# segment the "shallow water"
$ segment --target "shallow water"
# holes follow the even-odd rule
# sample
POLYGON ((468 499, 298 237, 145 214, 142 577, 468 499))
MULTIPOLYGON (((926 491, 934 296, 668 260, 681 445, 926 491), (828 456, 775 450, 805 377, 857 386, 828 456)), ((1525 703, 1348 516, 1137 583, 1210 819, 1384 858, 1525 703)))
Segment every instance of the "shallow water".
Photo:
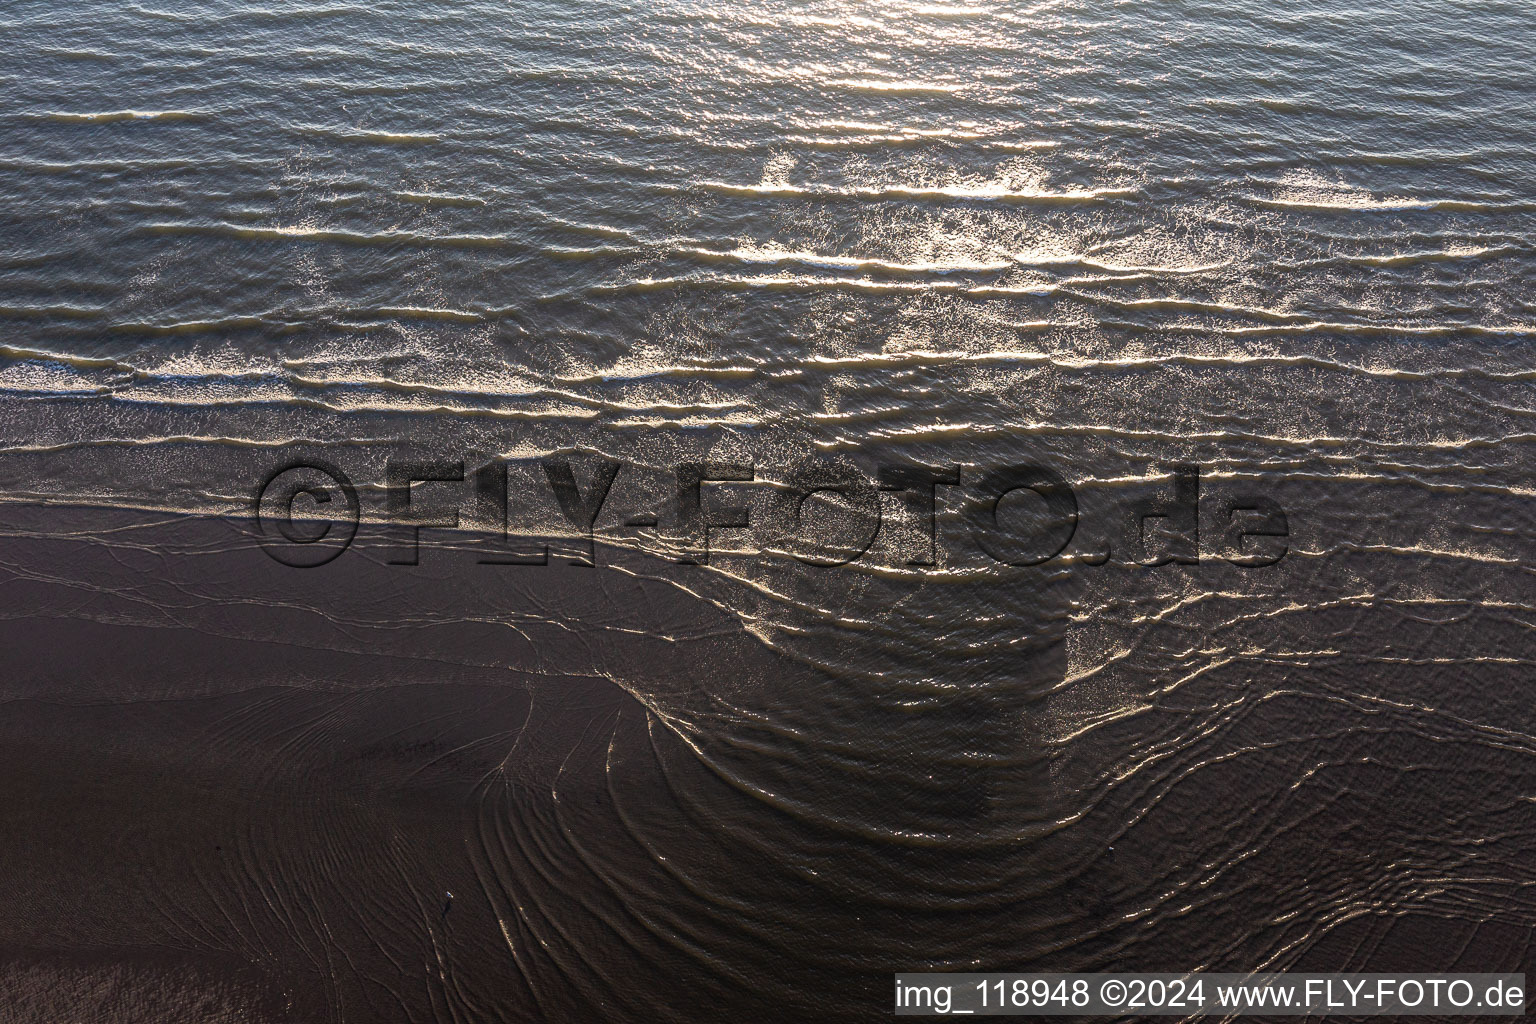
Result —
MULTIPOLYGON (((12 3, 0 17, 0 412, 9 633, 24 665, 6 696, 37 707, 43 765, 115 726, 135 783, 58 818, 111 845, 137 813, 143 862, 207 882, 158 890, 83 861, 44 855, 15 884, 37 894, 104 876, 117 893, 152 892, 169 931, 127 926, 143 909, 29 911, 2 937, 17 979, 140 976, 142 958, 168 957, 174 986, 341 1020, 514 1018, 875 1017, 891 972, 911 968, 1497 970, 1528 960, 1532 623, 1536 154, 1530 15, 1519 3, 1241 3, 542 4, 12 3), (355 551, 312 573, 277 567, 212 515, 248 515, 254 490, 274 467, 323 457, 357 483, 368 520, 384 516, 387 460, 508 461, 513 533, 569 534, 538 461, 568 458, 584 491, 601 455, 624 462, 598 523, 600 570, 522 567, 478 565, 465 531, 426 531, 420 566, 385 566, 398 543, 366 524, 355 551), (868 481, 895 462, 959 467, 961 484, 940 487, 935 564, 923 567, 924 519, 886 492, 875 545, 854 564, 820 569, 783 554, 774 495, 805 456, 839 460, 868 481), (1009 569, 977 547, 972 516, 988 471, 1021 462, 1048 465, 1072 485, 1081 518, 1063 558, 1009 569), (754 529, 721 532, 708 565, 681 565, 673 467, 702 459, 754 465, 758 483, 711 489, 751 508, 754 529), (1169 504, 1179 465, 1200 466, 1199 563, 1148 567, 1125 522, 1137 503, 1169 504), (1246 570, 1228 562, 1227 508, 1259 493, 1285 510, 1289 532, 1280 564, 1246 570), (233 867, 181 813, 178 785, 220 796, 218 820, 250 837, 233 867), (75 649, 146 649, 118 665, 75 649)), ((10 810, 23 831, 53 796, 86 786, 68 758, 10 810)), ((833 547, 859 530, 829 511, 800 532, 833 547)), ((474 521, 474 494, 434 483, 429 501, 474 521)))

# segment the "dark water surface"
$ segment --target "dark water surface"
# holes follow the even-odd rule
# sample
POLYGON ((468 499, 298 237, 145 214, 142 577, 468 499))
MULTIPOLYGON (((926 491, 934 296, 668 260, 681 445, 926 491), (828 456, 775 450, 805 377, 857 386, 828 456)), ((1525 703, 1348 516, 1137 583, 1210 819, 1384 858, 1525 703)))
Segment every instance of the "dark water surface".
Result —
MULTIPOLYGON (((895 970, 1520 970, 1530 958, 1536 830, 1536 358, 1536 34, 1529 5, 1514 2, 1264 3, 189 3, 9 2, 0 19, 0 544, 3 609, 0 990, 12 1019, 396 1021, 877 1019, 895 970), (514 534, 567 533, 538 461, 568 458, 584 492, 602 456, 624 462, 598 523, 600 568, 516 566, 483 566, 468 531, 427 531, 418 566, 393 565, 382 490, 389 458, 509 466, 514 534), (772 535, 790 465, 810 455, 873 479, 886 463, 960 467, 960 486, 939 488, 936 565, 923 566, 923 518, 887 492, 878 539, 855 564, 823 569, 789 557, 772 535), (244 519, 262 478, 295 459, 324 459, 357 483, 366 520, 354 550, 319 570, 287 569, 260 552, 244 519), (1047 465, 1073 486, 1081 521, 1062 558, 1007 568, 976 546, 970 513, 991 468, 1047 465), (757 483, 715 491, 751 508, 754 530, 720 530, 710 565, 681 565, 673 467, 700 460, 754 465, 757 483), (1200 466, 1199 543, 1175 513, 1184 562, 1150 567, 1125 522, 1138 502, 1171 508, 1178 465, 1200 466), (1266 568, 1230 564, 1226 512, 1256 494, 1286 511, 1286 557, 1266 568)), ((800 532, 835 547, 860 526, 818 504, 800 532)), ((1037 523, 1023 497, 1002 518, 1037 523)))

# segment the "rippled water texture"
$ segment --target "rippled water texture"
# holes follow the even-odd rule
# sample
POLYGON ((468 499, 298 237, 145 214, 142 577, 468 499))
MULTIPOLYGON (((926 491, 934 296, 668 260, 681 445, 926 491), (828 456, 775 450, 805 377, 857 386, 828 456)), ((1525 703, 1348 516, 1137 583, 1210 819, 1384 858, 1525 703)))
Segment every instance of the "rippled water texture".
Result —
POLYGON ((1519 970, 1529 958, 1536 725, 1531 680, 1536 556, 1535 33, 1527 4, 1489 0, 1338 2, 337 3, 12 0, 0 21, 0 578, 4 584, 5 914, 0 916, 5 992, 24 1020, 58 1020, 59 1003, 118 1020, 870 1020, 887 1014, 891 971, 916 969, 1519 970), (376 519, 389 457, 511 464, 514 521, 529 533, 561 523, 537 461, 570 458, 584 488, 600 455, 626 463, 598 527, 601 568, 480 566, 464 533, 426 532, 420 566, 391 566, 377 535, 322 570, 292 571, 264 557, 239 519, 272 466, 317 456, 346 469, 376 519), (728 531, 709 565, 674 564, 669 475, 679 461, 754 463, 754 520, 791 463, 808 455, 841 460, 869 479, 887 462, 961 467, 962 486, 940 489, 937 565, 911 566, 923 530, 889 493, 880 543, 858 564, 816 569, 728 531), (971 542, 964 504, 989 466, 1049 465, 1075 488, 1082 522, 1066 557, 1036 568, 1003 568, 971 542), (1200 564, 1140 565, 1122 537, 1126 503, 1169 500, 1176 465, 1201 467, 1200 564), (1291 532, 1280 564, 1245 570, 1220 558, 1221 504, 1258 493, 1284 507, 1291 532))

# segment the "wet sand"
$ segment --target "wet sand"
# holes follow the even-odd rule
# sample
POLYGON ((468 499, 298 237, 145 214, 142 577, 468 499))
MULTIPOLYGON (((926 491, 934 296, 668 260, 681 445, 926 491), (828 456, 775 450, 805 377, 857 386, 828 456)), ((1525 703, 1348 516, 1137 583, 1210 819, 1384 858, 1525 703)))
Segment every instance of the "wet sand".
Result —
MULTIPOLYGON (((982 688, 907 710, 763 645, 733 616, 683 590, 699 569, 609 552, 618 568, 487 569, 462 552, 431 551, 418 567, 388 566, 358 550, 319 570, 289 570, 264 556, 243 522, 102 510, 6 507, 1 824, 7 909, 0 922, 8 1021, 43 1021, 88 1011, 92 1020, 279 1021, 873 1019, 885 1015, 889 972, 920 966, 1059 969, 1253 968, 1518 970, 1529 954, 1523 874, 1533 820, 1522 768, 1531 746, 1520 664, 1485 664, 1471 693, 1436 692, 1444 667, 1414 658, 1373 682, 1334 665, 1193 682, 1131 723, 1062 742, 1046 723, 1092 688, 1064 689, 1061 643, 1047 637, 982 688), (1013 683, 1024 704, 999 719, 998 687, 1013 683), (1488 699, 1512 714, 1507 730, 1488 725, 1488 699)), ((1356 637, 1406 635, 1403 617, 1377 612, 1353 623, 1356 637)))

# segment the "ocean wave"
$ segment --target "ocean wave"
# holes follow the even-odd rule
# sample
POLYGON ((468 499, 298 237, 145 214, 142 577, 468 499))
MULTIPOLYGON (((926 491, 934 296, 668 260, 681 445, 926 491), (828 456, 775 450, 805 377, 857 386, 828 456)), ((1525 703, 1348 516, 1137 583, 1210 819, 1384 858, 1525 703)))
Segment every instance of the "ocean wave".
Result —
POLYGON ((985 137, 980 133, 959 133, 937 134, 913 132, 896 132, 881 134, 861 134, 846 136, 789 135, 784 138, 787 143, 824 149, 840 150, 849 149, 875 149, 917 146, 961 140, 971 140, 985 137))
POLYGON ((861 92, 888 93, 906 95, 948 95, 960 92, 967 86, 960 83, 949 83, 876 79, 845 79, 830 79, 824 83, 828 87, 840 88, 861 92))
POLYGON ((1276 198, 1256 196, 1243 197, 1260 206, 1282 209, 1300 209, 1320 211, 1369 212, 1438 211, 1451 212, 1528 212, 1536 209, 1536 203, 1517 201, 1442 199, 1427 200, 1404 197, 1375 198, 1367 195, 1340 195, 1325 197, 1276 198))
MULTIPOLYGON (((1056 190, 1018 188, 995 182, 988 183, 915 186, 898 185, 866 186, 795 185, 783 182, 737 183, 714 180, 704 180, 693 183, 692 188, 734 196, 799 197, 870 200, 975 200, 1023 204, 1062 204, 1095 202, 1110 198, 1138 195, 1139 189, 1121 186, 1056 190)), ((682 186, 658 185, 663 191, 682 191, 682 186)))
POLYGON ((220 14, 152 8, 130 3, 125 9, 135 14, 145 17, 178 22, 219 22, 245 20, 285 20, 343 16, 359 14, 377 15, 381 12, 374 7, 359 5, 305 6, 288 10, 253 7, 240 8, 220 14))
POLYGON ((551 215, 544 215, 540 218, 546 223, 563 230, 604 238, 622 240, 638 246, 644 244, 641 238, 632 231, 608 224, 574 221, 551 215))
MULTIPOLYGON (((26 157, 0 156, 0 168, 40 173, 52 173, 63 174, 77 172, 120 173, 153 170, 172 170, 210 167, 209 162, 183 158, 102 159, 59 161, 42 160, 26 157)), ((244 166, 270 165, 277 164, 276 160, 260 160, 256 161, 239 161, 244 166)))
MULTIPOLYGON (((1536 370, 1503 371, 1477 366, 1428 366, 1421 368, 1396 365, 1353 362, 1312 353, 1297 354, 1236 351, 1174 351, 1099 357, 1065 350, 985 349, 979 351, 912 349, 902 351, 807 357, 795 365, 832 368, 869 368, 999 362, 1047 365, 1066 371, 1103 370, 1135 370, 1177 366, 1241 369, 1255 368, 1312 369, 1355 376, 1390 380, 1428 382, 1462 378, 1511 382, 1536 381, 1536 370)), ((1420 441, 1392 443, 1361 438, 1359 443, 1413 449, 1490 445, 1531 439, 1522 434, 1483 441, 1420 441)), ((1021 329, 1039 330, 1072 325, 1043 321, 1020 325, 1021 329)), ((811 414, 816 419, 828 418, 823 414, 811 414)))
POLYGON ((1070 252, 1023 252, 984 257, 951 257, 926 260, 904 260, 879 257, 842 255, 771 247, 761 248, 740 247, 727 250, 674 242, 674 253, 708 262, 776 265, 793 264, 831 270, 851 270, 920 275, 1000 272, 1019 267, 1077 266, 1101 270, 1118 276, 1100 279, 1117 281, 1172 275, 1196 275, 1224 269, 1230 262, 1187 265, 1144 265, 1122 264, 1070 252))
MULTIPOLYGON (((0 315, 6 316, 39 318, 52 317, 81 320, 99 317, 107 311, 105 306, 89 306, 67 303, 30 304, 21 303, 0 303, 0 315)), ((9 346, 0 345, 0 354, 14 350, 9 346)))
POLYGON ((432 133, 393 131, 342 126, 295 125, 297 131, 312 136, 342 140, 397 145, 427 144, 442 142, 442 137, 432 133))
POLYGON ((1168 275, 1198 275, 1225 269, 1231 265, 1231 261, 1185 265, 1161 265, 1157 264, 1145 265, 1116 263, 1089 257, 1083 257, 1077 260, 1085 266, 1120 275, 1131 275, 1135 277, 1154 277, 1168 275))
POLYGON ((37 51, 44 55, 73 60, 85 60, 105 62, 113 62, 121 59, 121 55, 109 52, 91 49, 81 49, 65 47, 43 47, 37 51))
POLYGON ((135 373, 135 368, 129 364, 110 357, 94 356, 0 344, 0 358, 18 361, 32 361, 52 364, 78 370, 109 370, 121 373, 135 373))
POLYGON ((461 248, 499 248, 518 244, 506 236, 470 234, 435 234, 399 229, 366 231, 310 226, 255 226, 216 222, 209 223, 162 222, 145 225, 141 230, 152 234, 221 236, 236 239, 270 241, 305 240, 362 245, 400 245, 437 246, 461 248))
POLYGON ((146 110, 124 109, 115 111, 89 112, 50 111, 32 116, 58 123, 73 124, 107 124, 132 121, 161 122, 178 122, 203 120, 210 116, 207 112, 192 110, 146 110))
POLYGON ((1469 245, 1449 247, 1445 249, 1420 250, 1396 253, 1373 254, 1367 253, 1346 254, 1334 253, 1315 260, 1277 264, 1289 268, 1313 267, 1336 264, 1350 264, 1380 267, 1412 266, 1426 263, 1455 262, 1509 254, 1524 251, 1522 247, 1510 244, 1484 246, 1469 245))
POLYGON ((700 247, 690 247, 677 250, 682 254, 713 262, 780 265, 797 264, 836 270, 872 270, 908 274, 942 274, 966 272, 992 272, 1010 269, 1016 264, 1014 260, 1005 258, 988 260, 949 259, 911 262, 902 262, 870 257, 838 256, 812 252, 771 249, 747 249, 717 250, 700 247))
POLYGON ((1054 285, 1009 286, 1003 285, 974 285, 950 281, 885 281, 859 277, 828 277, 783 274, 774 276, 696 275, 640 278, 624 282, 595 285, 587 290, 590 295, 636 295, 682 288, 701 287, 729 290, 756 290, 790 292, 803 291, 843 290, 873 294, 918 294, 949 293, 978 298, 998 298, 1046 295, 1058 290, 1054 285))
POLYGON ((1121 299, 1105 295, 1085 295, 1077 296, 1087 301, 1098 302, 1128 309, 1203 313, 1228 316, 1240 316, 1278 324, 1297 325, 1318 323, 1313 317, 1304 313, 1250 306, 1209 299, 1197 299, 1174 296, 1160 296, 1143 298, 1121 299))
MULTIPOLYGON (((1372 323, 1314 319, 1304 319, 1289 323, 1276 322, 1263 324, 1163 323, 1157 325, 1157 331, 1171 335, 1215 335, 1234 338, 1317 334, 1385 338, 1403 337, 1446 338, 1459 337, 1516 338, 1536 336, 1536 324, 1494 324, 1455 322, 1440 324, 1422 324, 1399 322, 1372 323)), ((1140 325, 1103 320, 1103 326, 1132 329, 1140 325)), ((1455 375, 1448 370, 1436 376, 1455 375)))
POLYGON ((444 193, 399 191, 392 194, 408 202, 429 206, 472 207, 482 207, 488 205, 487 201, 477 197, 444 193))

